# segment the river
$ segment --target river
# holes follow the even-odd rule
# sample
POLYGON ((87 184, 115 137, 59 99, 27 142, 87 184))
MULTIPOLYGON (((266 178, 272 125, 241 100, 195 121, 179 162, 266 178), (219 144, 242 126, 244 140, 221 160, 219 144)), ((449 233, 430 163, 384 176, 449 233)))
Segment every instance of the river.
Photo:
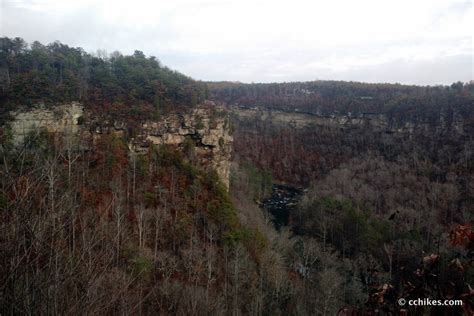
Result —
POLYGON ((283 184, 272 184, 272 193, 270 197, 263 200, 261 206, 272 215, 273 219, 272 220, 275 228, 279 229, 283 226, 287 226, 289 223, 290 213, 295 210, 298 203, 302 195, 303 190, 289 185, 283 184))

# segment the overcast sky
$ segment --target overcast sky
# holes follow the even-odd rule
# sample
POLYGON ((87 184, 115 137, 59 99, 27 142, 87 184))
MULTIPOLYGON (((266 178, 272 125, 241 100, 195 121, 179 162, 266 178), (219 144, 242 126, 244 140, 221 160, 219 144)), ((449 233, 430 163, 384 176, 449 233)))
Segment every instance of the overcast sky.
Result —
POLYGON ((370 82, 394 82, 416 84, 449 84, 455 81, 468 81, 473 79, 473 43, 474 17, 472 0, 323 0, 291 0, 285 1, 265 0, 123 0, 0 0, 0 36, 20 37, 30 42, 36 40, 47 43, 58 40, 71 46, 79 46, 91 53, 103 48, 110 53, 116 50, 128 54, 137 49, 149 56, 155 56, 168 66, 200 80, 226 80, 248 82, 273 82, 315 80, 348 80, 370 82))

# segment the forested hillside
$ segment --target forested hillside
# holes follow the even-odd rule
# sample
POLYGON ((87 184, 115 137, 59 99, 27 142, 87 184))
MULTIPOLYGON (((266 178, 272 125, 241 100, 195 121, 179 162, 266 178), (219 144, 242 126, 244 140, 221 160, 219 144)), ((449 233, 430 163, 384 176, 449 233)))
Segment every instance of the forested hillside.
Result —
MULTIPOLYGON (((279 217, 286 209, 289 229, 301 240, 306 256, 298 271, 309 290, 302 299, 320 315, 318 298, 325 297, 335 305, 346 306, 344 314, 377 312, 386 314, 402 312, 396 298, 437 297, 469 297, 464 306, 472 306, 473 261, 474 186, 474 112, 473 85, 458 83, 448 87, 421 87, 397 85, 323 81, 302 83, 262 84, 210 83, 210 91, 215 98, 228 104, 233 113, 234 133, 234 159, 242 165, 254 165, 261 175, 259 188, 266 188, 269 197, 268 174, 277 183, 306 189, 296 209, 290 204, 286 208, 287 198, 274 188, 271 203, 278 206, 279 217), (319 288, 321 284, 332 285, 333 289, 319 288), (460 237, 464 242, 455 242, 460 237)), ((406 310, 409 314, 426 313, 445 315, 463 314, 458 309, 413 307, 406 310)), ((263 196, 254 196, 260 202, 263 196)))
POLYGON ((365 113, 385 113, 389 116, 397 118, 435 119, 439 112, 446 109, 455 110, 461 113, 467 112, 472 116, 472 105, 474 94, 474 83, 454 83, 450 86, 412 86, 396 84, 374 84, 354 82, 330 81, 315 81, 309 82, 272 83, 264 84, 249 84, 225 82, 212 82, 208 84, 213 97, 231 105, 246 107, 258 107, 276 110, 302 112, 318 115, 344 115, 348 114, 356 116, 365 113))
POLYGON ((56 43, 45 46, 35 43, 28 49, 21 39, 4 39, 2 43, 2 113, 23 113, 24 122, 36 122, 42 129, 32 129, 17 142, 11 124, 16 115, 5 116, 0 135, 0 314, 156 314, 167 315, 252 313, 287 309, 288 281, 284 267, 272 264, 279 255, 270 243, 262 213, 248 211, 253 220, 245 221, 218 175, 204 165, 212 163, 214 147, 225 148, 229 139, 216 134, 216 130, 227 132, 230 126, 210 101, 197 111, 195 106, 206 96, 206 87, 159 64, 157 60, 137 52, 132 56, 113 55, 109 58, 92 56, 79 49, 56 43), (143 141, 139 136, 169 143, 161 145, 143 141), (59 120, 52 131, 42 121, 59 120), (78 118, 73 115, 82 108, 79 104, 85 104, 84 114, 78 118), (134 142, 140 142, 140 151, 134 151, 134 142), (282 290, 281 298, 272 296, 282 290), (174 112, 167 116, 163 112, 174 112))
POLYGON ((171 108, 182 108, 196 105, 207 97, 207 87, 180 73, 162 65, 156 57, 148 57, 138 50, 132 55, 123 55, 117 51, 109 54, 102 52, 92 55, 79 48, 56 42, 45 45, 34 41, 30 46, 22 38, 0 38, 0 108, 2 112, 17 106, 32 106, 39 103, 48 105, 62 102, 81 101, 92 107, 100 108, 105 106, 126 107, 129 112, 148 112, 156 110, 162 111, 171 108))
POLYGON ((45 46, 37 42, 28 45, 20 38, 1 38, 0 43, 0 275, 0 314, 139 315, 474 315, 474 258, 474 117, 473 84, 456 83, 450 86, 429 87, 325 81, 274 84, 202 83, 174 71, 138 51, 129 57, 118 53, 93 55, 57 42, 45 46), (439 307, 401 306, 397 300, 425 298, 461 300, 462 306, 439 307), (286 218, 278 223, 265 206, 269 200, 286 218), (290 199, 283 192, 286 187, 294 193, 290 199))

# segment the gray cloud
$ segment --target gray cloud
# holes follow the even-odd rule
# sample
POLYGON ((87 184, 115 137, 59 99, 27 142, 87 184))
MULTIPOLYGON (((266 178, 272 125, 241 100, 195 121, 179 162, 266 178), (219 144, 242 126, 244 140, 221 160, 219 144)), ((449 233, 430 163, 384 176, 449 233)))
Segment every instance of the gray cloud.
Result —
POLYGON ((36 40, 46 43, 59 40, 72 46, 80 46, 91 52, 101 49, 130 53, 137 49, 158 57, 165 64, 197 79, 208 80, 232 80, 262 82, 326 79, 424 84, 448 84, 454 81, 468 81, 473 79, 473 59, 472 30, 473 10, 471 1, 402 0, 395 2, 384 2, 368 0, 319 2, 302 0, 286 1, 209 1, 201 0, 149 1, 145 0, 125 1, 99 1, 87 0, 70 2, 57 0, 3 0, 0 9, 0 36, 19 36, 30 42, 36 40))

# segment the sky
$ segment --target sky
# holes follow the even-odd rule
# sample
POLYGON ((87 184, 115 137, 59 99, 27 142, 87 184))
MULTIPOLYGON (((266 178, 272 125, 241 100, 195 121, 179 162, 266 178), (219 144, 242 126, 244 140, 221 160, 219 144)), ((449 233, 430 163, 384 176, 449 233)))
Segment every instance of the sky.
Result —
POLYGON ((337 80, 432 85, 473 80, 474 66, 473 41, 474 25, 473 0, 291 0, 287 1, 271 0, 132 0, 0 0, 0 36, 21 37, 30 43, 37 40, 45 44, 58 40, 70 46, 81 47, 92 54, 100 49, 108 52, 119 51, 127 55, 141 49, 147 56, 155 56, 166 65, 198 80, 256 82, 277 82, 319 80, 337 80))

